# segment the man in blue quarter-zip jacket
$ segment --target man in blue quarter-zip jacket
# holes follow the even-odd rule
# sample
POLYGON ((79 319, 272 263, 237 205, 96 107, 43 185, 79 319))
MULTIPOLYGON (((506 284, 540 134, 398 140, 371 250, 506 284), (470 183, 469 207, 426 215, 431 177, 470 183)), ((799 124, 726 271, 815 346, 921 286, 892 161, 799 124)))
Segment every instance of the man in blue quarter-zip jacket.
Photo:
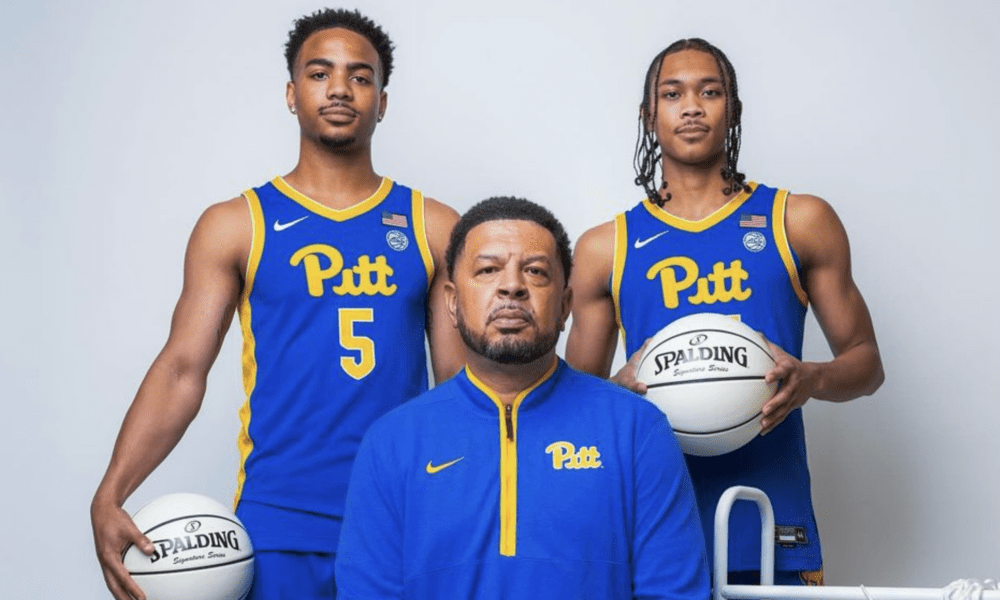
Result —
POLYGON ((366 434, 352 472, 336 567, 339 599, 430 598, 704 599, 710 595, 707 562, 692 486, 681 454, 665 417, 651 404, 613 384, 573 370, 555 355, 555 346, 572 306, 570 246, 565 231, 549 211, 526 200, 494 197, 475 206, 455 226, 446 255, 449 280, 445 288, 448 311, 466 346, 467 367, 454 378, 380 418, 366 434))

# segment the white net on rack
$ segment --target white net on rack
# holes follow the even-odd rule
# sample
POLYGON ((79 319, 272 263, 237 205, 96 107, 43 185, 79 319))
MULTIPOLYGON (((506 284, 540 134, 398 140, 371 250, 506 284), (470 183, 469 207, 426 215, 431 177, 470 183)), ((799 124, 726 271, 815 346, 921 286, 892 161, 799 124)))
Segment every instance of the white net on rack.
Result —
POLYGON ((960 579, 953 582, 943 589, 942 594, 942 600, 981 600, 984 590, 998 590, 997 580, 987 579, 981 581, 976 579, 960 579))

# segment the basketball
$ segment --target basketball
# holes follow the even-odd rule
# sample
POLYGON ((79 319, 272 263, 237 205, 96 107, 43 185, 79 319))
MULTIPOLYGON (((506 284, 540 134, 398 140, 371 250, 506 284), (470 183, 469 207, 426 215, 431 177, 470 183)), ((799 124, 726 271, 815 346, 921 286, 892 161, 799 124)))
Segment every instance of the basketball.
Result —
POLYGON ((760 432, 761 407, 775 394, 777 383, 765 383, 764 376, 774 365, 774 360, 762 336, 746 325, 728 316, 708 313, 699 313, 679 319, 661 330, 652 338, 640 360, 636 378, 648 386, 646 398, 666 414, 682 449, 687 454, 697 456, 716 456, 736 450, 751 441, 760 432))
POLYGON ((174 493, 157 498, 136 512, 133 519, 138 528, 149 538, 154 547, 154 553, 148 557, 137 547, 129 545, 123 556, 125 566, 149 600, 242 600, 248 592, 253 579, 254 555, 247 532, 233 512, 217 501, 201 495, 188 493, 174 493))

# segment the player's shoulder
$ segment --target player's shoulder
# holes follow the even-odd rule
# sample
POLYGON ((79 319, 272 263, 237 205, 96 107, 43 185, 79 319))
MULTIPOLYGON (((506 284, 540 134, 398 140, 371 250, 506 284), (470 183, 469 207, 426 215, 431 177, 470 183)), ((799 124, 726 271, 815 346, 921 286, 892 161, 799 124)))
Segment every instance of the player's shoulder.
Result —
POLYGON ((459 213, 453 208, 431 197, 424 197, 424 209, 428 229, 433 233, 439 231, 445 234, 449 234, 457 221, 459 220, 459 213))
POLYGON ((582 290, 589 287, 603 288, 605 282, 610 275, 613 264, 615 248, 615 224, 612 220, 596 226, 584 232, 575 244, 574 253, 574 267, 573 280, 578 289, 582 290))
POLYGON ((241 195, 227 200, 214 203, 205 208, 196 223, 192 238, 203 237, 213 240, 219 246, 224 246, 229 242, 239 244, 248 241, 252 233, 252 222, 246 198, 241 195))
POLYGON ((229 223, 236 220, 246 221, 248 213, 248 206, 246 198, 242 195, 239 195, 224 201, 216 202, 209 205, 202 213, 201 218, 211 223, 229 223))
POLYGON ((785 215, 785 224, 791 245, 805 262, 809 264, 823 260, 831 253, 839 253, 847 249, 847 237, 843 224, 831 204, 821 197, 810 194, 789 194, 785 215))
POLYGON ((823 198, 816 195, 805 193, 788 193, 786 209, 786 219, 806 223, 813 223, 836 218, 836 213, 831 204, 823 198))
POLYGON ((437 225, 444 225, 450 227, 459 217, 459 213, 449 205, 433 197, 426 194, 421 190, 406 185, 397 181, 393 180, 394 185, 411 193, 419 194, 423 201, 423 211, 430 227, 437 225))
POLYGON ((613 251, 613 245, 616 228, 615 220, 611 220, 595 226, 585 231, 580 237, 575 246, 578 253, 582 251, 588 253, 613 251))

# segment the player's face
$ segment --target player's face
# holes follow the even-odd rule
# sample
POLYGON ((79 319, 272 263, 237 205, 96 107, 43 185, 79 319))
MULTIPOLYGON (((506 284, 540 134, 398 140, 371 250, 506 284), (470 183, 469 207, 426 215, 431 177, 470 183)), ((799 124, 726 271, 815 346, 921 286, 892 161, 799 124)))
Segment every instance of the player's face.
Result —
POLYGON ((445 286, 453 324, 458 327, 467 346, 478 354, 492 361, 505 364, 525 364, 546 356, 553 350, 570 311, 572 294, 566 284, 554 237, 547 229, 532 221, 516 220, 501 220, 482 223, 469 231, 464 247, 455 265, 454 280, 445 286))
POLYGON ((656 107, 655 133, 665 159, 691 165, 710 164, 722 159, 726 132, 726 88, 715 59, 711 54, 695 50, 684 50, 664 56, 651 101, 656 107))
POLYGON ((330 148, 347 149, 369 144, 377 122, 386 107, 386 93, 381 90, 381 76, 377 51, 364 36, 343 28, 319 30, 309 36, 300 49, 293 68, 294 77, 286 88, 286 102, 297 114, 303 136, 314 140, 330 148))

